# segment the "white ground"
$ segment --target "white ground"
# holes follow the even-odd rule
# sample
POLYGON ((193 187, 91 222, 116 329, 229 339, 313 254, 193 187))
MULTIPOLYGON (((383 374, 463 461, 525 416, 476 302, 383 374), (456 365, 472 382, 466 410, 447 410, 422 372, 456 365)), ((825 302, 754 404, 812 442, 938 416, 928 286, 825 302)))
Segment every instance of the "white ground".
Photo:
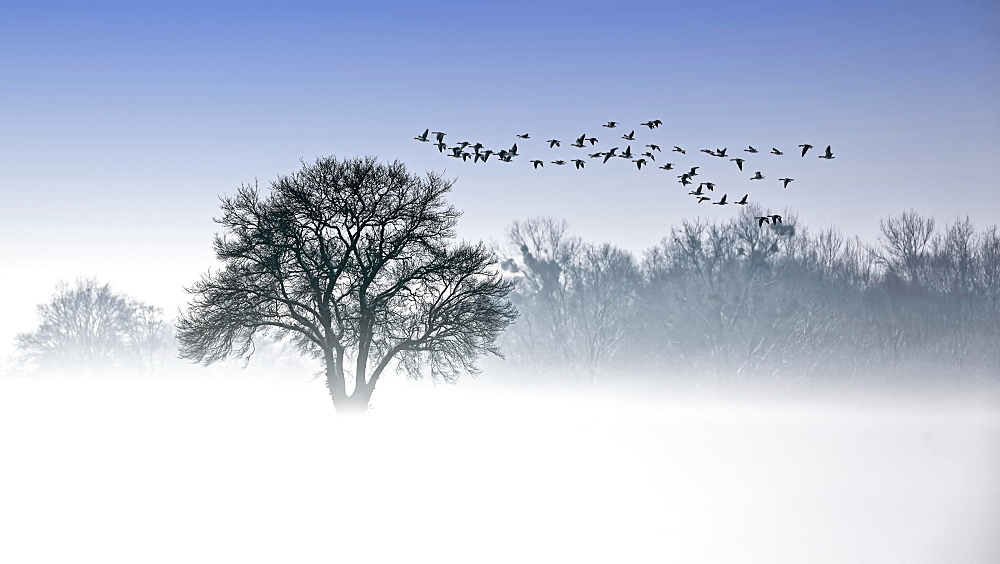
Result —
POLYGON ((0 380, 0 563, 426 562, 1000 562, 1000 405, 983 400, 876 399, 842 395, 825 399, 742 400, 688 394, 670 399, 627 400, 622 396, 569 399, 548 394, 502 392, 478 385, 453 387, 393 384, 376 391, 377 408, 366 420, 347 423, 336 418, 321 385, 228 380, 156 382, 0 380))

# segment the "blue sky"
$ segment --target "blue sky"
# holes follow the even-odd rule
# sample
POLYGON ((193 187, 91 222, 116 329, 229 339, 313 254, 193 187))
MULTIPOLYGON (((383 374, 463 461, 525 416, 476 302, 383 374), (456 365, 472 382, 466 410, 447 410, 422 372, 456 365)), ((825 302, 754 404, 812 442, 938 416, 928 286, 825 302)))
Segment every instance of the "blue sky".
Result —
POLYGON ((321 155, 372 156, 404 162, 413 171, 437 170, 457 180, 451 201, 466 212, 459 227, 462 238, 499 240, 510 221, 542 215, 567 218, 576 234, 639 251, 654 244, 683 218, 732 216, 734 206, 697 206, 667 171, 638 169, 623 161, 580 171, 552 165, 532 171, 528 159, 574 158, 572 149, 547 150, 539 142, 554 136, 568 142, 584 132, 602 139, 597 149, 606 149, 622 131, 599 127, 608 120, 619 121, 645 143, 693 148, 678 166, 700 166, 737 198, 745 192, 767 208, 794 210, 805 224, 875 240, 880 219, 912 208, 943 223, 968 215, 981 229, 1000 219, 1000 5, 993 1, 935 2, 387 2, 367 6, 330 3, 4 3, 0 11, 0 259, 4 267, 0 352, 16 331, 31 329, 35 304, 46 300, 57 280, 94 275, 123 291, 171 310, 184 301, 182 288, 213 264, 210 243, 219 198, 256 179, 263 184, 321 155), (460 163, 411 138, 427 128, 489 146, 510 147, 516 133, 531 132, 515 163, 460 163), (753 163, 770 181, 786 175, 797 178, 786 191, 775 182, 759 188, 729 162, 694 153, 700 148, 728 147, 733 154, 747 146, 784 148, 787 155, 753 163), (833 145, 836 160, 792 156, 797 144, 833 145), (654 132, 637 126, 650 118, 665 122, 654 132))

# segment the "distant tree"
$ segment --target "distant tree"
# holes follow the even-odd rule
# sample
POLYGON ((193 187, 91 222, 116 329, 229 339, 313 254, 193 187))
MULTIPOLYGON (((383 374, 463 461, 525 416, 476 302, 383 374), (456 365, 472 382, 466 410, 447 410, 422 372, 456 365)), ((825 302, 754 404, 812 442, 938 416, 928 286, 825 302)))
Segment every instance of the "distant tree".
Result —
POLYGON ((432 172, 423 177, 409 174, 401 163, 379 164, 373 157, 339 160, 330 156, 272 183, 270 193, 264 197, 256 186, 242 186, 234 197, 222 199, 222 217, 216 220, 227 232, 215 238, 214 247, 223 269, 206 275, 187 291, 195 297, 177 325, 182 357, 207 364, 232 356, 246 356, 258 331, 292 339, 301 350, 323 360, 328 390, 338 413, 365 412, 379 377, 394 363, 416 379, 428 371, 432 377, 454 382, 462 372, 475 372, 475 358, 484 353, 500 354, 494 340, 517 316, 507 297, 514 284, 501 279, 494 255, 481 244, 452 243, 459 212, 444 200, 453 183, 432 172))
POLYGON ((108 284, 100 284, 94 279, 79 280, 73 287, 64 282, 59 283, 51 301, 37 306, 41 322, 37 330, 17 335, 17 349, 42 370, 102 370, 121 368, 154 370, 173 348, 173 336, 168 323, 164 321, 161 310, 126 295, 114 292, 108 284))

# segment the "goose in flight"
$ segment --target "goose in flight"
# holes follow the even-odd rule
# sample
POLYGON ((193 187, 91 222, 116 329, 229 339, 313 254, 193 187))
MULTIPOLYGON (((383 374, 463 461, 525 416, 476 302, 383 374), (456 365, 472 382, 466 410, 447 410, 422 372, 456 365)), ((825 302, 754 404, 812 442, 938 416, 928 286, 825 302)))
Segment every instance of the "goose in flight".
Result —
POLYGON ((517 134, 516 137, 524 139, 526 139, 530 138, 529 135, 529 133, 524 133, 526 134, 517 134))
POLYGON ((716 149, 715 156, 719 157, 723 157, 723 158, 727 156, 727 152, 728 148, 723 148, 721 149, 716 149))
POLYGON ((592 145, 596 144, 598 141, 598 139, 594 137, 590 137, 585 139, 592 145))
POLYGON ((640 171, 643 164, 646 164, 646 160, 642 158, 638 159, 631 160, 637 164, 637 167, 640 171))
POLYGON ((605 154, 603 163, 607 163, 608 160, 613 157, 616 156, 615 153, 618 149, 618 147, 615 147, 611 149, 605 154))
POLYGON ((617 126, 619 122, 610 121, 603 125, 603 127, 613 128, 617 126))
POLYGON ((738 158, 732 158, 729 160, 736 162, 737 166, 738 166, 739 170, 743 171, 743 165, 744 159, 738 158))
POLYGON ((428 136, 430 133, 429 128, 428 128, 421 134, 413 138, 415 139, 422 142, 427 142, 429 141, 428 136))
POLYGON ((443 152, 446 147, 447 149, 447 144, 443 142, 440 142, 435 144, 438 147, 439 151, 439 152, 443 152))
POLYGON ((710 191, 714 191, 715 184, 711 182, 703 182, 699 184, 699 189, 703 186, 707 188, 710 191))
POLYGON ((697 189, 688 193, 690 195, 701 196, 703 195, 702 186, 703 185, 699 185, 697 189))
POLYGON ((782 216, 780 215, 770 215, 772 216, 768 216, 771 218, 772 224, 782 223, 782 216))
POLYGON ((536 169, 540 166, 544 167, 544 162, 540 160, 531 160, 533 161, 529 161, 534 165, 532 166, 536 169))
POLYGON ((631 141, 634 140, 634 130, 632 130, 629 134, 621 136, 623 137, 621 138, 627 140, 631 141))
POLYGON ((713 205, 725 205, 727 204, 726 200, 727 196, 725 193, 718 202, 713 202, 713 205))
POLYGON ((831 159, 835 158, 832 153, 830 144, 827 147, 824 155, 819 155, 819 158, 830 159, 831 159))
POLYGON ((554 139, 550 139, 550 140, 545 141, 550 144, 550 148, 552 148, 556 146, 561 146, 559 140, 554 139))
POLYGON ((764 177, 760 171, 755 172, 755 176, 750 179, 752 180, 759 180, 764 179, 764 177))
POLYGON ((471 147, 473 148, 475 153, 478 154, 483 147, 484 145, 481 143, 477 142, 476 144, 471 147))
POLYGON ((753 153, 757 153, 759 151, 752 146, 748 146, 748 149, 744 149, 745 152, 753 153))
POLYGON ((784 153, 776 148, 772 148, 771 153, 777 155, 783 155, 784 153))
POLYGON ((436 132, 430 132, 435 135, 436 141, 439 143, 443 142, 443 138, 447 134, 443 132, 434 131, 436 132))
POLYGON ((566 163, 566 161, 562 160, 558 160, 554 161, 551 161, 552 164, 561 165, 565 165, 566 163))
POLYGON ((580 169, 584 168, 586 162, 580 159, 573 159, 572 162, 574 162, 576 167, 576 169, 580 169))
POLYGON ((463 147, 459 146, 455 147, 450 148, 450 149, 453 153, 451 156, 458 158, 462 157, 461 156, 463 147))
POLYGON ((770 217, 768 216, 757 216, 756 218, 758 221, 759 227, 761 227, 766 223, 770 224, 770 217))
POLYGON ((581 148, 585 147, 584 142, 583 144, 584 139, 580 138, 575 141, 575 142, 571 144, 571 146, 581 148))
POLYGON ((804 157, 807 151, 811 148, 813 148, 813 146, 808 144, 801 144, 798 146, 802 148, 801 156, 804 157))
POLYGON ((673 151, 679 152, 683 154, 686 154, 686 151, 683 149, 677 146, 673 146, 673 151))
POLYGON ((787 188, 788 184, 795 179, 789 178, 783 178, 779 179, 783 184, 783 188, 787 188))
POLYGON ((705 196, 701 196, 697 198, 697 203, 701 203, 705 201, 710 201, 710 197, 705 196))
POLYGON ((515 142, 509 152, 510 156, 516 156, 518 155, 517 150, 517 145, 515 142))
POLYGON ((600 158, 604 156, 605 154, 606 153, 598 152, 597 153, 589 154, 588 155, 589 158, 600 158))
POLYGON ((748 201, 747 203, 748 194, 745 194, 741 200, 734 202, 735 204, 742 205, 747 205, 748 201))
POLYGON ((682 185, 686 186, 692 183, 689 176, 685 174, 678 177, 681 179, 680 182, 682 185))
POLYGON ((649 157, 650 159, 655 161, 655 157, 654 154, 648 151, 643 153, 642 152, 642 156, 649 157))
POLYGON ((692 177, 696 175, 698 175, 697 174, 696 170, 701 167, 698 166, 695 166, 694 168, 693 166, 687 174, 692 177))
POLYGON ((629 144, 624 152, 620 155, 619 156, 623 158, 630 159, 632 158, 631 148, 629 144))
POLYGON ((487 150, 483 152, 475 154, 474 163, 477 162, 481 158, 485 163, 488 159, 488 157, 494 152, 491 150, 487 150))
POLYGON ((653 150, 662 152, 660 147, 658 145, 652 144, 651 144, 644 145, 652 150, 653 150))
POLYGON ((674 163, 667 163, 659 167, 660 168, 664 170, 672 170, 674 165, 674 163))
POLYGON ((650 129, 652 129, 656 127, 661 123, 660 120, 653 120, 645 122, 644 122, 639 125, 646 126, 650 129))
POLYGON ((699 151, 710 155, 715 156, 716 152, 714 150, 708 149, 702 149, 699 151))

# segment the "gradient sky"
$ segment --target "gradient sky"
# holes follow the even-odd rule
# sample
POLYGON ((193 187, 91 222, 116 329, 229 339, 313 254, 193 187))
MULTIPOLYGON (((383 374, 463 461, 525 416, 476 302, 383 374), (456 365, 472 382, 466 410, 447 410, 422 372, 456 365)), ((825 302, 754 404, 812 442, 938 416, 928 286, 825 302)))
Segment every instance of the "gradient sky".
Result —
POLYGON ((220 195, 234 193, 241 183, 266 183, 320 156, 375 156, 405 162, 412 172, 436 170, 457 181, 450 200, 466 213, 458 226, 462 238, 502 240, 505 226, 516 219, 545 215, 568 219, 574 232, 593 242, 609 241, 638 252, 655 244, 684 217, 730 218, 736 206, 697 206, 669 173, 620 161, 578 170, 552 166, 532 171, 529 158, 573 158, 572 148, 548 152, 539 141, 553 137, 569 142, 584 132, 603 139, 596 149, 606 149, 623 132, 599 127, 616 120, 645 142, 692 149, 679 164, 704 166, 734 199, 749 190, 752 199, 777 212, 789 208, 810 228, 830 227, 874 242, 880 219, 911 209, 945 223, 967 215, 981 228, 1000 222, 1000 5, 995 0, 864 2, 409 2, 384 0, 369 7, 356 3, 171 2, 146 5, 134 2, 5 2, 0 8, 0 307, 0 353, 7 352, 14 334, 35 327, 35 305, 47 300, 59 280, 91 275, 171 313, 186 300, 182 288, 215 264, 210 246, 220 195), (530 131, 515 163, 461 163, 412 138, 427 128, 448 132, 448 142, 464 139, 503 149, 530 131), (785 157, 759 158, 768 183, 758 187, 730 163, 697 153, 698 148, 727 147, 735 154, 748 145, 785 148, 785 157), (793 155, 797 144, 832 145, 837 158, 831 161, 793 155), (665 122, 654 132, 637 126, 650 118, 665 122), (786 174, 797 179, 785 191, 774 180, 786 174))

